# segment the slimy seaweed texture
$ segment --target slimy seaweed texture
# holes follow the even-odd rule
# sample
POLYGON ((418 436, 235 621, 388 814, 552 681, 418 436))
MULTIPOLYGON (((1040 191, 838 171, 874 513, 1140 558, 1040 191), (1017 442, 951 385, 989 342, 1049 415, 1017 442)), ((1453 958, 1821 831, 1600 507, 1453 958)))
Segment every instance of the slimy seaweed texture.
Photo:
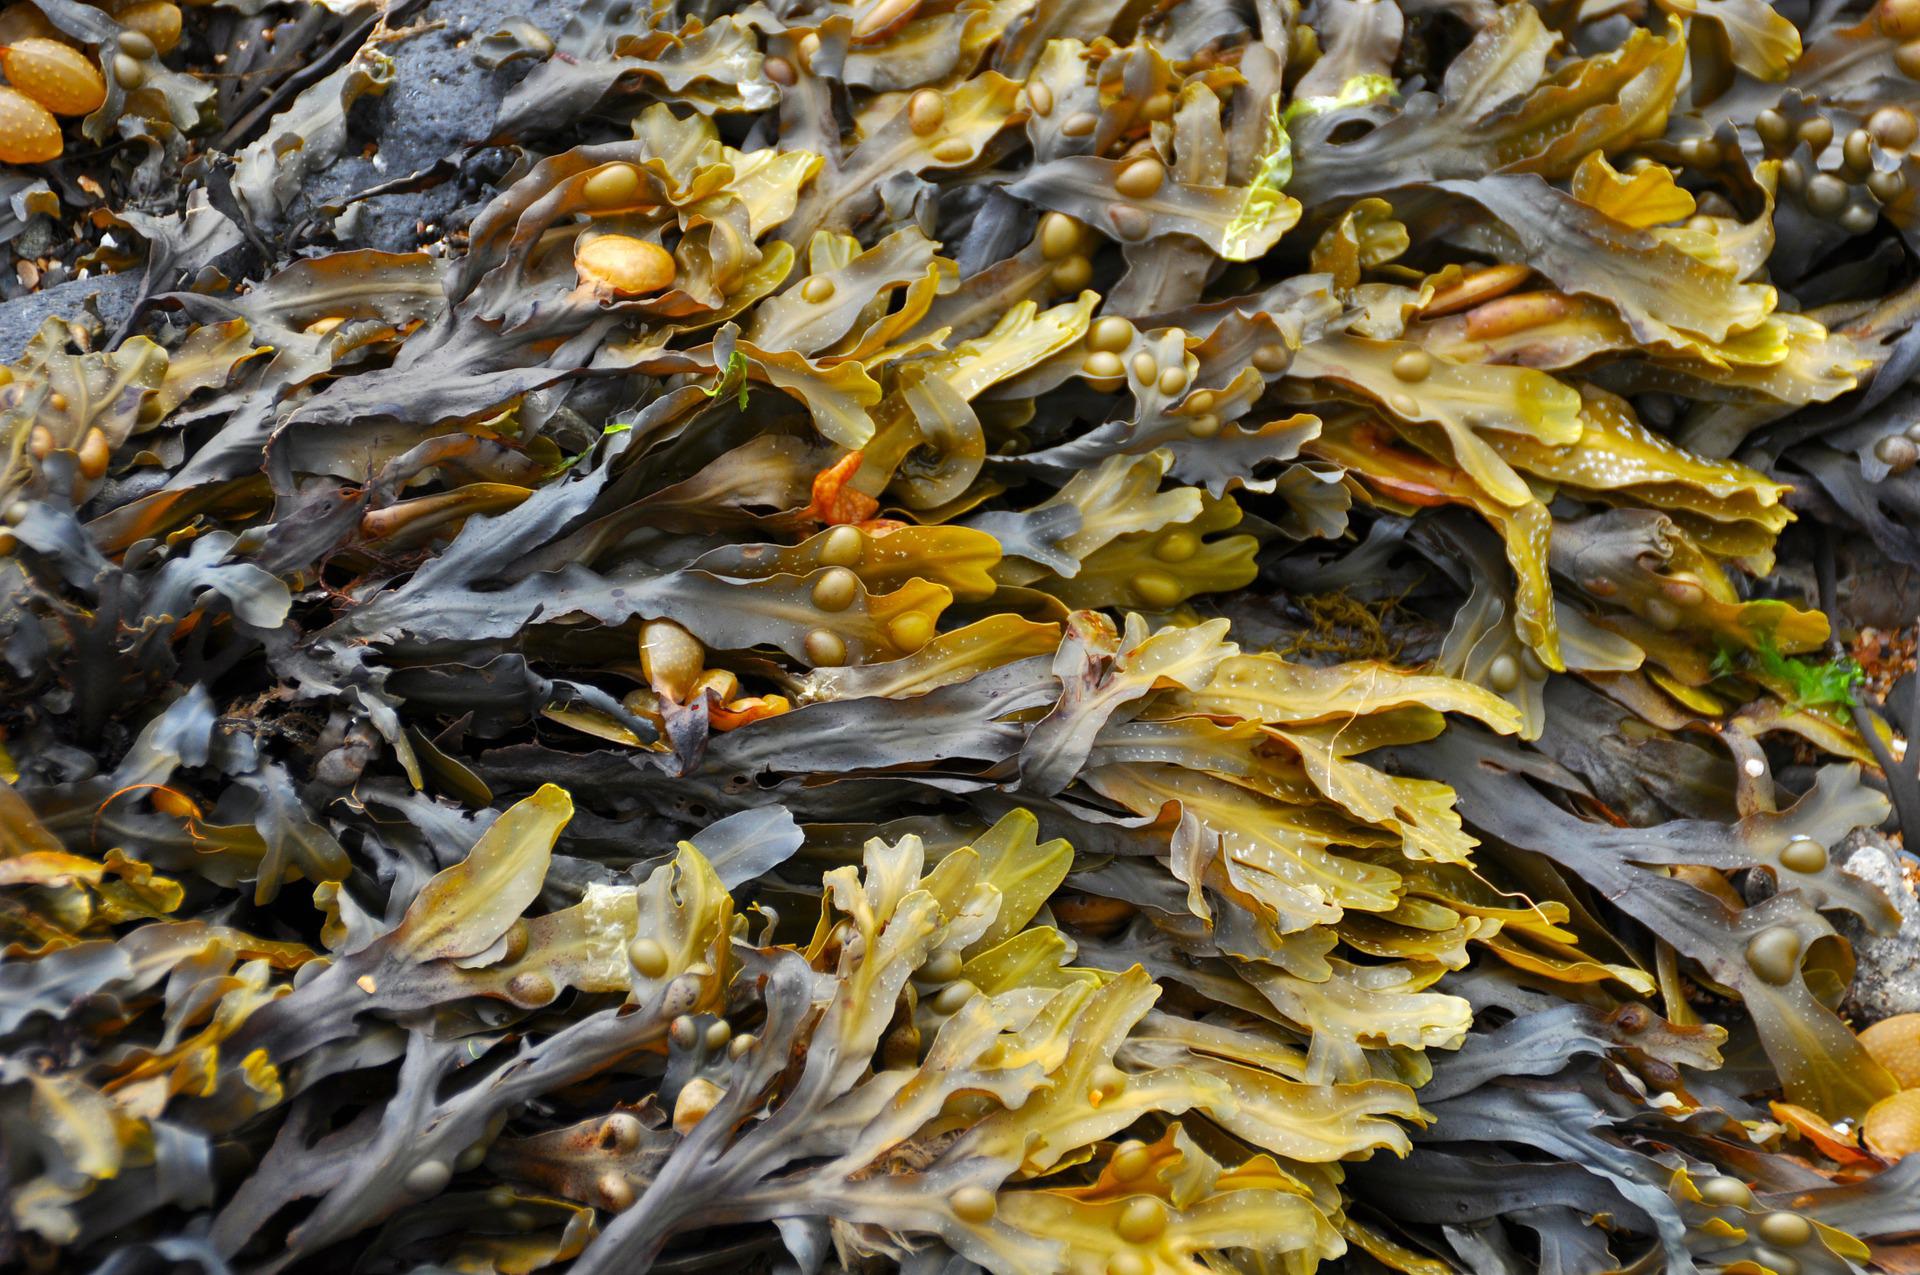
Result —
POLYGON ((85 271, 136 284, 120 317, 52 316, 0 374, 0 1264, 40 1275, 764 1272, 931 1275, 1832 1274, 1920 1270, 1920 1078, 1910 1014, 1872 1024, 1853 987, 1917 919, 1851 855, 1902 866, 1920 825, 1912 670, 1854 664, 1851 635, 1911 627, 1920 597, 1920 336, 1920 2, 1397 0, 675 0, 558 2, 476 29, 443 3, 28 3, 0 13, 0 161, 0 243, 38 245, 84 193, 85 271), (406 173, 409 114, 444 88, 409 59, 435 40, 486 86, 487 117, 406 173))

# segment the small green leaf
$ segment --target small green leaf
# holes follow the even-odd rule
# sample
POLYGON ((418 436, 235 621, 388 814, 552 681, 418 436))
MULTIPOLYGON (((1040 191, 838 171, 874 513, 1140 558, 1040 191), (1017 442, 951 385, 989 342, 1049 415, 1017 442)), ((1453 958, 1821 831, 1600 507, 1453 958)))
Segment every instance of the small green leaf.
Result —
POLYGON ((1725 645, 1717 651, 1711 667, 1716 676, 1731 676, 1750 671, 1765 680, 1786 686, 1789 703, 1796 708, 1853 707, 1857 704, 1856 689, 1865 677, 1864 670, 1853 660, 1843 657, 1822 662, 1782 655, 1770 634, 1762 634, 1751 651, 1743 652, 1725 645))
POLYGON ((725 368, 713 387, 702 390, 710 398, 717 398, 730 393, 737 393, 739 409, 745 410, 749 403, 748 360, 744 354, 736 350, 729 355, 725 368))

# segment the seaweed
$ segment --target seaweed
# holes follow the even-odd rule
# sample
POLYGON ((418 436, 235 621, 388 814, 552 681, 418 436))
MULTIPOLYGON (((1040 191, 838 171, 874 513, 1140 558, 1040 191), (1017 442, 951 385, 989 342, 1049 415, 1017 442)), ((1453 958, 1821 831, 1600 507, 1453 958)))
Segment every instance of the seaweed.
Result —
POLYGON ((1852 708, 1857 705, 1856 690, 1864 680, 1864 670, 1850 658, 1842 657, 1819 661, 1782 655, 1771 639, 1762 638, 1754 647, 1744 650, 1724 646, 1716 653, 1712 667, 1717 676, 1736 676, 1749 666, 1757 678, 1765 679, 1784 686, 1783 699, 1793 708, 1852 708))
POLYGON ((77 189, 99 193, 87 266, 140 279, 121 330, 51 318, 0 377, 0 1266, 39 1271, 839 1271, 1017 1275, 1644 1270, 1780 1275, 1914 1269, 1911 1026, 1853 1021, 1853 936, 1899 931, 1897 903, 1844 865, 1847 846, 1920 829, 1912 688, 1843 654, 1851 630, 1912 623, 1920 483, 1913 399, 1920 6, 1673 0, 1633 7, 1474 1, 565 3, 450 42, 498 99, 455 154, 341 195, 370 126, 438 88, 408 57, 446 18, 439 5, 35 2, 0 14, 5 73, 56 98, 100 63, 75 150, 7 180, 10 243, 77 189), (403 243, 365 231, 377 201, 433 193, 443 218, 403 243))

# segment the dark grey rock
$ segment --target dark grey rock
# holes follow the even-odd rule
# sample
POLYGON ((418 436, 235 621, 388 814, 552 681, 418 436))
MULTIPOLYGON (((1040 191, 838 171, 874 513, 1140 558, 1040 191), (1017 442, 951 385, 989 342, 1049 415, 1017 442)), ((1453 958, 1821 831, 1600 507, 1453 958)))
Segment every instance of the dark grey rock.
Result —
POLYGON ((52 254, 56 250, 55 220, 48 216, 34 216, 29 219, 19 237, 12 242, 11 251, 16 257, 35 258, 52 254))
POLYGON ((118 326, 131 310, 140 293, 142 273, 135 271, 73 280, 0 304, 0 362, 10 362, 18 358, 22 350, 48 317, 76 320, 86 317, 85 304, 89 297, 97 297, 96 306, 102 320, 110 330, 118 326))
POLYGON ((1871 934, 1850 917, 1843 928, 1854 949, 1858 969, 1847 1004, 1859 1027, 1901 1013, 1920 1012, 1920 897, 1901 870, 1905 853, 1876 830, 1860 829, 1840 845, 1838 858, 1844 870, 1881 888, 1901 913, 1904 921, 1898 931, 1887 935, 1871 934))
MULTIPOLYGON (((384 96, 357 104, 353 116, 353 133, 377 144, 371 157, 352 151, 312 178, 303 193, 305 206, 337 204, 358 193, 429 170, 445 159, 458 163, 469 149, 489 138, 498 105, 509 87, 527 72, 527 63, 515 63, 491 72, 473 62, 478 41, 514 17, 525 16, 555 33, 578 6, 577 0, 432 0, 413 21, 446 24, 391 46, 396 78, 384 96)), ((352 228, 352 246, 404 252, 436 239, 456 210, 487 192, 459 176, 428 189, 376 196, 363 202, 352 228)))

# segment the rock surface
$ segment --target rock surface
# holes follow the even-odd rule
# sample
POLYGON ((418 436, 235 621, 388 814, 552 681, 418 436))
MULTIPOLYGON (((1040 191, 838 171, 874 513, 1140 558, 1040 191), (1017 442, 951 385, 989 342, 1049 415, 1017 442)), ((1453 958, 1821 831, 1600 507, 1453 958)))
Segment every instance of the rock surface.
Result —
POLYGON ((1840 860, 1845 870, 1883 889, 1903 916, 1903 923, 1896 933, 1875 936, 1850 918, 1844 928, 1857 956, 1857 975, 1847 1004, 1859 1027, 1901 1013, 1920 1012, 1920 892, 1916 892, 1912 870, 1913 858, 1876 831, 1861 829, 1840 846, 1840 860))
POLYGON ((78 320, 85 318, 87 302, 91 297, 102 322, 110 329, 116 327, 131 310, 140 292, 142 276, 136 272, 73 280, 0 304, 0 363, 16 360, 26 345, 48 317, 78 320))
MULTIPOLYGON (((433 0, 410 25, 442 24, 395 43, 388 50, 395 63, 394 83, 383 96, 360 103, 353 113, 354 132, 372 141, 371 154, 351 152, 311 179, 303 193, 308 204, 336 204, 359 193, 433 169, 442 159, 460 164, 469 150, 490 136, 499 101, 529 67, 523 62, 488 71, 474 61, 477 41, 522 14, 554 34, 579 6, 576 0, 433 0)), ((438 238, 453 211, 488 192, 478 183, 456 176, 424 189, 377 196, 359 203, 342 238, 355 246, 405 252, 438 238)))

